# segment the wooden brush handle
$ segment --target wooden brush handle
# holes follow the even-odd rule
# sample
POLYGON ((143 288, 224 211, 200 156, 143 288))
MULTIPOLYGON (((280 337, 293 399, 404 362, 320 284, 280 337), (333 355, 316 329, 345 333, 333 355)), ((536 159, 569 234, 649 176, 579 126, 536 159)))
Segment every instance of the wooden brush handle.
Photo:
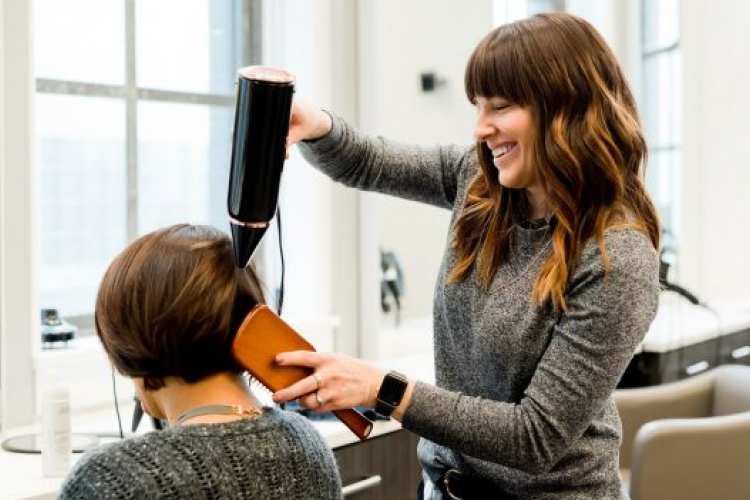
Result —
POLYGON ((371 421, 355 409, 349 408, 350 409, 334 410, 331 412, 343 423, 362 441, 366 440, 372 429, 373 425, 371 421))
MULTIPOLYGON (((316 351, 314 347, 271 310, 264 305, 257 305, 251 311, 241 325, 234 339, 232 351, 235 358, 246 370, 262 384, 272 391, 277 391, 287 387, 313 373, 313 369, 297 366, 279 366, 275 361, 275 356, 282 352, 298 350, 316 351)), ((334 415, 361 440, 365 440, 371 432, 373 423, 353 408, 332 411, 334 415)))

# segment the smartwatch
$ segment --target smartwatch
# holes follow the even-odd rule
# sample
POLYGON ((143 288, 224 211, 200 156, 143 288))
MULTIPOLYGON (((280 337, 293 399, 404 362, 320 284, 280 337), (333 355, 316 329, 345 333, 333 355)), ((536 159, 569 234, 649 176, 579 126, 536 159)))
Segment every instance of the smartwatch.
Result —
POLYGON ((390 416, 396 407, 400 404, 407 387, 408 381, 405 375, 395 371, 391 371, 384 377, 377 395, 376 405, 374 409, 378 413, 385 416, 390 416))

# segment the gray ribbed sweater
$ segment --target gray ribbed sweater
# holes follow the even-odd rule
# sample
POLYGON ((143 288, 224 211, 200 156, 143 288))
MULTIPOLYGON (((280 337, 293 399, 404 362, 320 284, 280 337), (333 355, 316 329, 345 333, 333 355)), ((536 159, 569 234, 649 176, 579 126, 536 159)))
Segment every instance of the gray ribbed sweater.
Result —
MULTIPOLYGON (((514 255, 500 267, 489 290, 483 289, 475 272, 459 283, 448 284, 446 279, 455 262, 454 252, 447 244, 436 288, 434 306, 434 329, 436 386, 418 382, 403 421, 404 427, 422 436, 418 452, 425 471, 434 479, 450 466, 482 477, 523 499, 620 499, 618 460, 621 425, 611 395, 656 312, 658 297, 658 257, 645 235, 632 229, 606 232, 605 242, 610 268, 605 277, 598 247, 593 241, 586 246, 566 291, 567 311, 563 313, 550 305, 534 306, 529 300, 534 278, 549 253, 550 226, 530 230, 519 226, 514 229, 514 255)), ((478 168, 475 149, 452 147, 421 148, 364 136, 335 116, 333 129, 325 138, 299 145, 304 157, 335 180, 360 189, 376 191, 451 209, 454 223, 460 212, 470 180, 478 168)))
POLYGON ((96 448, 80 459, 65 481, 59 498, 63 500, 122 499, 255 499, 300 499, 315 500, 341 499, 341 486, 334 455, 320 435, 305 418, 299 415, 274 409, 265 409, 264 414, 257 418, 217 424, 198 424, 176 427, 96 448))

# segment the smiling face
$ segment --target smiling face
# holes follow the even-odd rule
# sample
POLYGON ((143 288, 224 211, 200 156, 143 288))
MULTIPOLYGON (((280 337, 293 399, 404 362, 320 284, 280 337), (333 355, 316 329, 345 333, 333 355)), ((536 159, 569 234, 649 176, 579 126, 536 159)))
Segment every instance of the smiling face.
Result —
POLYGON ((538 168, 533 163, 531 154, 535 136, 532 114, 528 107, 521 106, 499 97, 490 98, 477 96, 475 100, 477 111, 477 122, 475 130, 475 137, 478 142, 485 144, 492 154, 492 161, 498 172, 498 181, 504 188, 525 189, 531 206, 530 217, 535 218, 547 215, 546 196, 540 178, 538 168))
POLYGON ((538 172, 530 160, 530 152, 533 145, 534 135, 531 112, 527 109, 498 97, 491 98, 477 97, 476 102, 478 116, 475 131, 475 137, 477 141, 485 144, 492 153, 493 163, 498 170, 498 179, 501 185, 508 188, 523 189, 531 187, 540 186, 538 172))

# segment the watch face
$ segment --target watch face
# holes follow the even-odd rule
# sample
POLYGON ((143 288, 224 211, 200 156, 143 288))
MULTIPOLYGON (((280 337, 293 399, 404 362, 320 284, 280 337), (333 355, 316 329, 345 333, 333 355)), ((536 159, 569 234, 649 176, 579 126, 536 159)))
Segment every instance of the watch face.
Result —
POLYGON ((381 402, 390 406, 395 407, 399 405, 405 391, 407 384, 406 378, 399 373, 391 372, 384 379, 377 397, 381 402))

